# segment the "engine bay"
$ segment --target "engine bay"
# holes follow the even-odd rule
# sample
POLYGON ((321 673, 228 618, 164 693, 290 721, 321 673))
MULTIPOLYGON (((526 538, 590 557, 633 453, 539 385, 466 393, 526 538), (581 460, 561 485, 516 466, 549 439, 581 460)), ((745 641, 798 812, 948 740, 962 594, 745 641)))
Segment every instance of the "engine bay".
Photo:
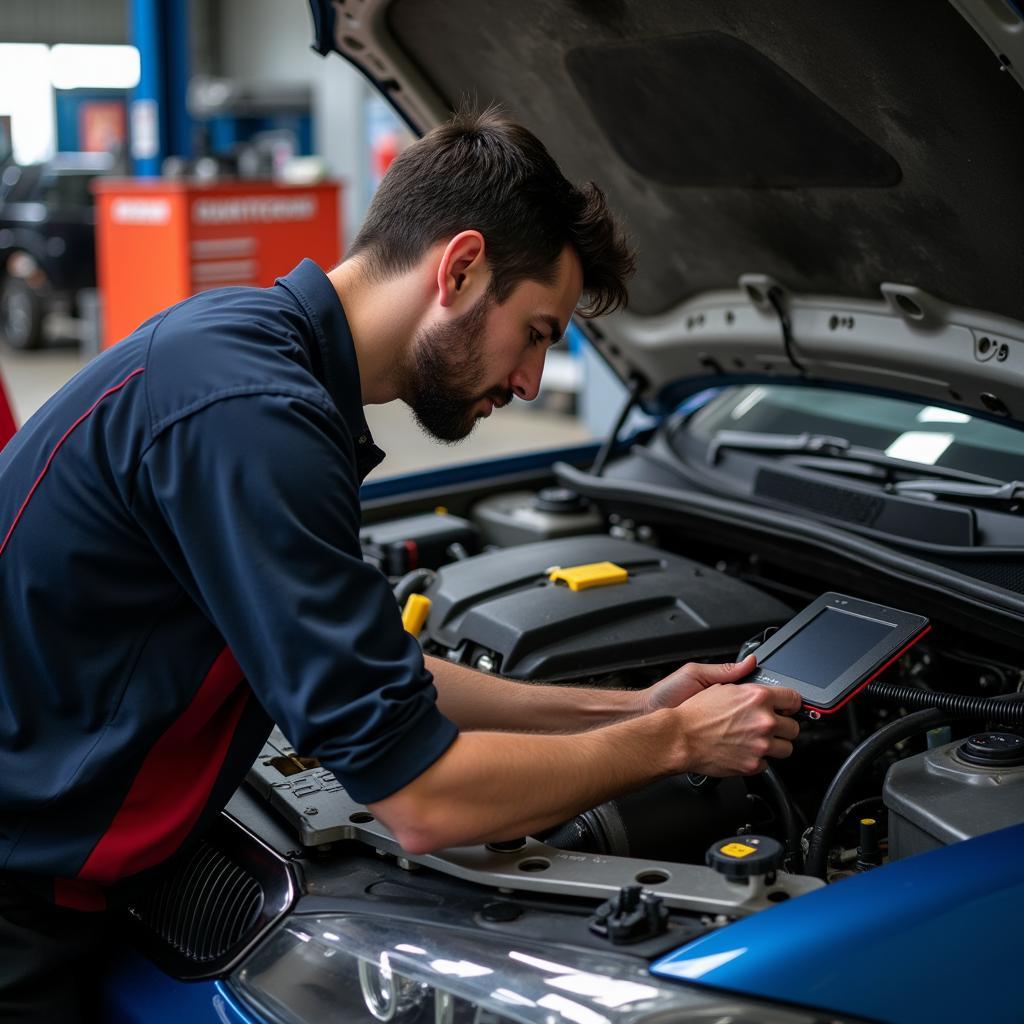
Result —
POLYGON ((139 944, 167 972, 186 978, 219 977, 277 924, 293 915, 367 906, 414 929, 430 928, 440 915, 451 927, 481 929, 519 941, 550 941, 650 962, 682 945, 855 876, 1024 821, 1024 659, 1011 631, 969 617, 961 604, 937 602, 924 590, 889 588, 871 565, 806 558, 795 543, 756 542, 709 516, 688 518, 622 484, 624 459, 601 478, 557 467, 559 477, 583 482, 578 492, 542 484, 537 491, 470 492, 455 508, 397 516, 393 506, 363 530, 364 557, 388 575, 408 629, 416 634, 425 654, 529 684, 642 690, 688 661, 736 661, 832 587, 928 616, 933 629, 836 713, 803 724, 792 755, 756 775, 717 779, 688 774, 669 777, 586 810, 542 832, 505 842, 409 854, 369 809, 352 800, 333 774, 275 730, 212 834, 127 901, 139 944))
MULTIPOLYGON (((947 616, 929 637, 887 669, 879 682, 829 720, 805 724, 792 757, 755 776, 717 779, 688 775, 676 776, 602 804, 540 834, 506 844, 448 850, 410 858, 366 809, 351 802, 329 771, 299 756, 277 732, 249 777, 250 784, 288 823, 306 849, 324 851, 350 839, 398 859, 399 865, 424 867, 497 890, 604 899, 641 885, 669 908, 736 918, 822 885, 950 841, 1024 821, 1024 807, 1004 784, 1024 778, 1024 768, 1008 754, 964 760, 967 745, 1018 748, 1012 730, 1024 721, 1010 698, 1024 686, 1016 652, 980 646, 947 616), (778 867, 741 884, 705 866, 711 848, 727 840, 744 847, 744 836, 780 844, 778 867), (927 795, 938 786, 954 787, 958 796, 940 801, 927 795), (973 798, 980 786, 990 797, 983 807, 973 798)), ((399 605, 419 602, 423 610, 417 630, 424 653, 528 683, 642 689, 687 661, 729 661, 752 649, 831 582, 756 553, 709 544, 653 514, 647 522, 558 487, 483 499, 462 518, 442 509, 365 528, 364 549, 390 575, 399 605)))

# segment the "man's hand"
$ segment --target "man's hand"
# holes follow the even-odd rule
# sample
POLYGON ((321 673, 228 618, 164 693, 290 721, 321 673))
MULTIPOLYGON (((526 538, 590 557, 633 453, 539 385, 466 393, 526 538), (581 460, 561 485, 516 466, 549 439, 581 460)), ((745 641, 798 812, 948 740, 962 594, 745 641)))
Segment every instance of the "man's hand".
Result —
POLYGON ((640 694, 642 713, 676 707, 711 686, 723 683, 734 683, 753 672, 756 666, 754 655, 750 655, 739 663, 707 664, 692 662, 686 664, 668 676, 650 686, 640 694))
POLYGON ((710 686, 694 696, 673 712, 678 715, 684 770, 712 776, 749 775, 764 771, 767 758, 786 758, 793 752, 792 742, 799 734, 799 725, 792 717, 801 707, 801 697, 792 689, 746 684, 741 686, 732 685, 710 686))

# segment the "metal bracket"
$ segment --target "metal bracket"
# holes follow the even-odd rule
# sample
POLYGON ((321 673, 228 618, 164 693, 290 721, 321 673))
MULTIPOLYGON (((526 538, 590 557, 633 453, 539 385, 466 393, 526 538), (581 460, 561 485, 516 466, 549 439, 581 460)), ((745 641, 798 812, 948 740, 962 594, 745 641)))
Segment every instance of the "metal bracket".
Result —
POLYGON ((730 881, 708 868, 684 864, 588 854, 562 850, 528 837, 513 849, 495 849, 485 846, 451 848, 430 854, 413 856, 402 849, 391 832, 364 807, 349 798, 333 774, 323 767, 301 769, 285 776, 276 766, 295 758, 295 753, 277 729, 247 778, 250 784, 295 827, 304 847, 318 847, 343 840, 357 840, 379 851, 466 881, 500 889, 607 900, 625 886, 641 885, 663 899, 669 907, 705 913, 744 916, 821 887, 824 883, 817 878, 779 873, 769 887, 762 878, 739 882, 730 881))

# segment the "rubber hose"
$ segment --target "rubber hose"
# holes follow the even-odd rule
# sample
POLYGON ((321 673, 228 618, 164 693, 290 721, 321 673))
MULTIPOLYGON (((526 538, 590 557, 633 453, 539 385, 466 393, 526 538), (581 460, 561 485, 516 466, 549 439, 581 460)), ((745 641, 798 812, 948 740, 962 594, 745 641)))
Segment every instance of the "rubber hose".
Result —
POLYGON ((875 760, 884 751, 902 740, 919 732, 948 723, 956 716, 933 708, 916 712, 888 724, 864 740, 848 757, 836 774, 826 793, 811 832, 804 868, 804 874, 825 879, 829 844, 836 817, 846 801, 848 792, 864 768, 875 760))
POLYGON ((393 587, 393 592, 400 608, 404 607, 410 595, 414 593, 422 593, 436 577, 436 573, 428 569, 415 569, 405 574, 393 587))
POLYGON ((789 854, 790 871, 794 873, 802 873, 802 863, 801 834, 794 805, 790 794, 773 768, 768 765, 762 775, 777 805, 781 817, 789 854))
MULTIPOLYGON (((848 799, 849 792, 863 770, 888 748, 918 732, 945 725, 964 717, 997 718, 1001 721, 1006 717, 1004 710, 994 716, 992 704, 1006 702, 1011 705, 1006 710, 1016 715, 1024 705, 1018 693, 980 700, 981 706, 975 711, 952 711, 933 707, 916 712, 888 724, 863 741, 849 756, 838 771, 825 795, 812 830, 804 870, 806 874, 824 879, 826 875, 828 850, 832 831, 838 815, 848 799)), ((911 690, 932 697, 938 697, 942 695, 911 690)))
MULTIPOLYGON (((869 685, 865 691, 873 696, 912 708, 933 708, 967 717, 989 718, 993 713, 992 698, 932 692, 908 686, 901 686, 876 682, 869 685)), ((1024 701, 1008 701, 998 714, 998 720, 1009 725, 1024 725, 1024 701)))

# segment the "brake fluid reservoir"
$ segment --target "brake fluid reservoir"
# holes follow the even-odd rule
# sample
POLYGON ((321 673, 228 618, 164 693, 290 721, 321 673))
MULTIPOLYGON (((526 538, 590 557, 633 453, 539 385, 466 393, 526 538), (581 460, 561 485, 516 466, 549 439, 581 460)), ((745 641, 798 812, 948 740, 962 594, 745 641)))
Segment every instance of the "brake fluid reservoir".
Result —
POLYGON ((1024 822, 1024 736, 1006 732, 986 732, 943 745, 897 762, 888 770, 883 792, 884 803, 889 810, 889 858, 895 860, 1024 822))

